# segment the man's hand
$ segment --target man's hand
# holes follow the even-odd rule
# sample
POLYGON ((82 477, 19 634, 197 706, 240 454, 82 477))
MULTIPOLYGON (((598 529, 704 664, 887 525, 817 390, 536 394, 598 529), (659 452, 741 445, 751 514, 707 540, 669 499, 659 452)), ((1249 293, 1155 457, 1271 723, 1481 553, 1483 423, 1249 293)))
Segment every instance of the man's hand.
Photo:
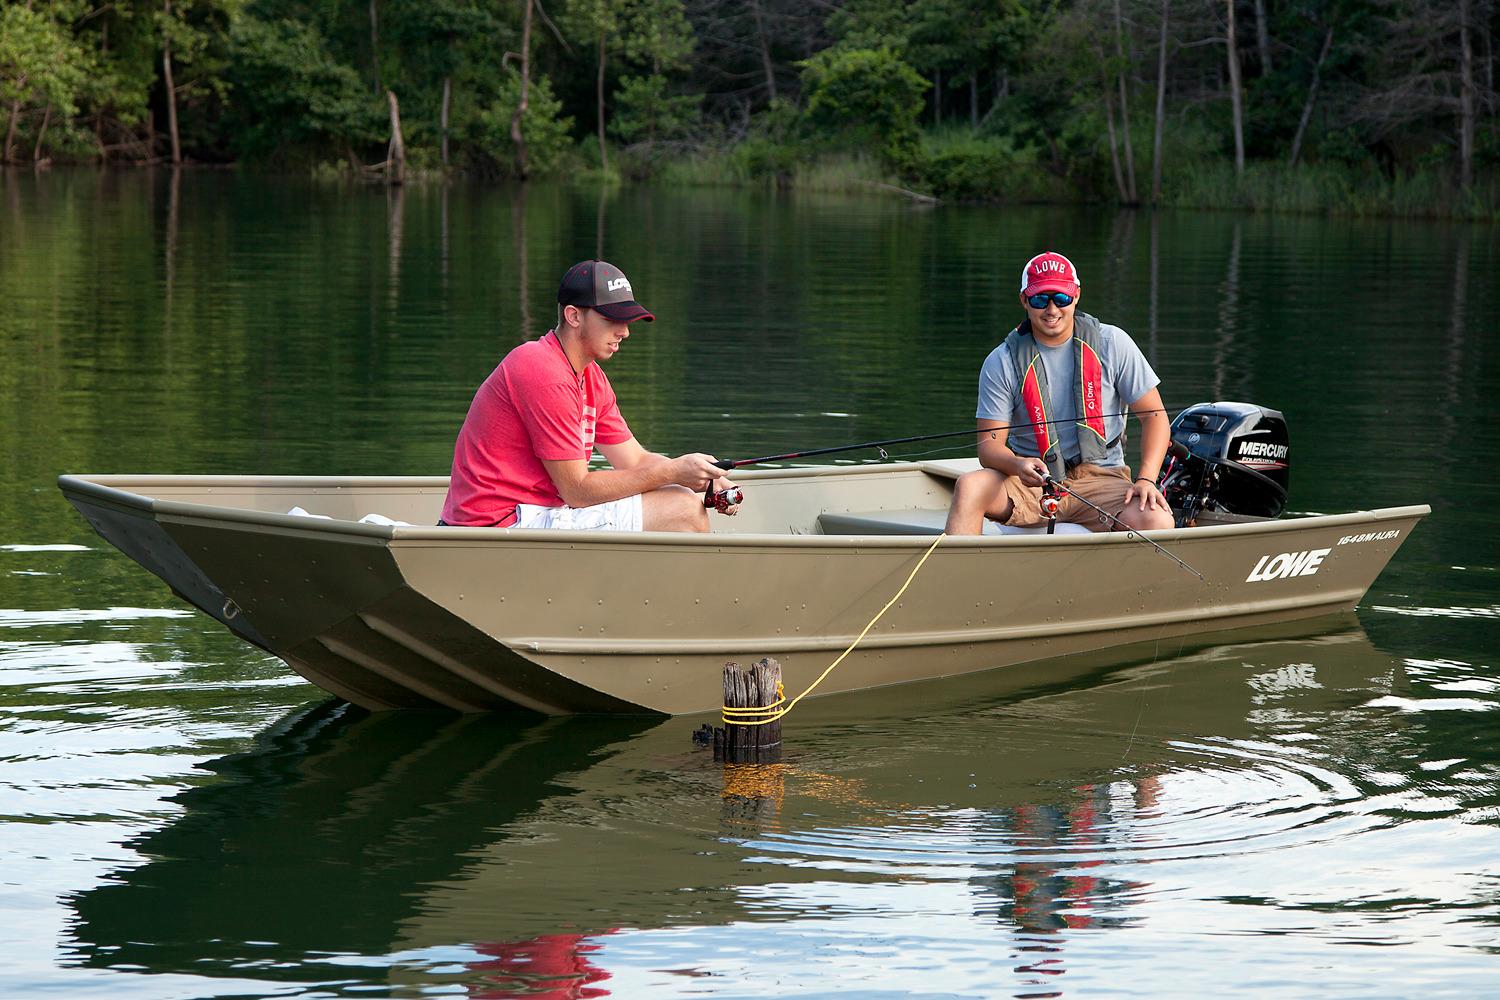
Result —
MULTIPOLYGON (((727 478, 721 477, 715 480, 710 488, 714 491, 717 492, 732 488, 736 488, 736 484, 727 478)), ((737 514, 740 506, 741 505, 737 504, 731 504, 724 508, 721 513, 732 516, 737 514)))
POLYGON ((1016 468, 1013 474, 1017 476, 1023 484, 1032 487, 1043 487, 1049 471, 1047 465, 1042 459, 1035 457, 1018 457, 1016 468))
POLYGON ((713 456, 701 453, 689 453, 671 461, 671 482, 688 488, 701 493, 721 476, 723 471, 717 467, 713 456))
POLYGON ((1127 508, 1133 501, 1137 503, 1141 511, 1158 509, 1171 513, 1171 507, 1154 484, 1138 478, 1131 486, 1125 496, 1125 504, 1127 508))

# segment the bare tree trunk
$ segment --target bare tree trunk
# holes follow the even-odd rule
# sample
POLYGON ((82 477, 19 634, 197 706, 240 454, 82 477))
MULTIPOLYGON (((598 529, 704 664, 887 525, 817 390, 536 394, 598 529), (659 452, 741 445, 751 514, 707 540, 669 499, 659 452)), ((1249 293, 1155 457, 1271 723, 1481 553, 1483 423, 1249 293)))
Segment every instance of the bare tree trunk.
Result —
POLYGON ((769 100, 774 101, 777 97, 777 90, 773 64, 770 53, 769 40, 766 31, 764 13, 761 0, 751 0, 750 4, 756 26, 757 38, 769 100))
POLYGON ((1484 60, 1485 70, 1485 87, 1487 92, 1493 93, 1495 89, 1495 80, 1494 76, 1495 66, 1495 60, 1493 47, 1494 33, 1486 30, 1483 34, 1485 49, 1485 56, 1484 60))
MULTIPOLYGON (((94 135, 100 163, 105 165, 108 161, 108 151, 103 139, 103 113, 97 111, 94 115, 94 135)), ((107 61, 110 50, 109 33, 109 21, 106 19, 101 22, 100 29, 100 54, 107 61)))
POLYGON ((516 150, 517 175, 524 181, 528 175, 527 150, 521 124, 529 104, 529 61, 534 0, 524 0, 524 7, 522 32, 521 69, 521 82, 519 99, 511 120, 511 137, 516 150))
POLYGON ((1472 0, 1459 0, 1461 62, 1459 142, 1460 148, 1460 182, 1463 189, 1471 188, 1473 181, 1473 158, 1475 127, 1475 104, 1472 41, 1470 27, 1472 11, 1472 0))
POLYGON ((49 124, 52 107, 50 102, 46 105, 43 118, 34 147, 32 160, 34 164, 39 163, 41 159, 41 153, 44 143, 45 134, 49 124))
POLYGON ((1106 118, 1108 139, 1114 176, 1120 200, 1124 203, 1128 201, 1127 191, 1118 152, 1116 132, 1114 120, 1114 111, 1108 79, 1101 80, 1103 90, 1106 118))
MULTIPOLYGON (((21 109, 21 99, 18 97, 13 100, 10 108, 8 125, 3 150, 0 156, 0 162, 10 163, 14 162, 13 150, 21 109)), ((17 89, 20 93, 24 93, 28 77, 23 72, 17 80, 17 89)), ((26 10, 32 9, 32 0, 26 0, 26 10)))
MULTIPOLYGON (((172 63, 170 35, 163 38, 163 80, 167 101, 168 123, 173 165, 180 165, 182 161, 177 112, 176 95, 172 63)), ((172 0, 163 0, 163 9, 167 19, 172 17, 172 0)))
POLYGON ((942 68, 937 68, 934 72, 933 104, 934 124, 939 127, 942 123, 942 68))
POLYGON ((445 170, 449 165, 449 117, 451 97, 451 75, 444 77, 442 97, 440 109, 440 130, 441 134, 440 151, 441 164, 445 170))
POLYGON ((1273 70, 1266 6, 1265 0, 1255 0, 1255 10, 1257 34, 1257 43, 1262 75, 1265 76, 1271 74, 1273 70))
POLYGON ((1153 146, 1153 172, 1151 201, 1153 205, 1159 203, 1161 192, 1167 61, 1168 30, 1169 24, 1170 0, 1162 0, 1159 43, 1157 92, 1156 97, 1153 146))
POLYGON ((382 81, 379 54, 379 38, 377 0, 369 0, 368 6, 370 29, 372 67, 374 78, 374 91, 377 96, 384 90, 382 81))
POLYGON ((971 75, 969 85, 970 107, 971 128, 977 130, 979 126, 978 95, 977 72, 971 75))
POLYGON ((1312 115, 1320 84, 1321 67, 1329 54, 1334 36, 1335 26, 1331 24, 1328 29, 1317 61, 1315 65, 1307 99, 1305 103, 1293 141, 1288 163, 1289 167, 1295 167, 1298 161, 1305 136, 1312 115))
POLYGON ((1233 134, 1235 149, 1235 171, 1238 178, 1244 173, 1244 158, 1243 117, 1241 90, 1241 77, 1236 35, 1235 0, 1226 0, 1227 18, 1227 53, 1229 78, 1231 93, 1233 134))
POLYGON ((605 78, 606 36, 601 27, 598 44, 598 67, 596 91, 597 95, 597 121, 598 139, 601 161, 601 173, 608 173, 608 157, 605 136, 605 78))
MULTIPOLYGON (((14 162, 13 150, 20 114, 21 102, 18 97, 11 104, 9 120, 3 151, 0 161, 8 163, 14 162)), ((19 78, 18 89, 24 90, 27 78, 24 74, 19 78)))
POLYGON ((404 145, 400 121, 397 97, 392 91, 387 90, 391 129, 391 137, 389 142, 386 168, 388 181, 392 185, 404 185, 406 167, 404 145))
POLYGON ((1125 52, 1120 4, 1120 0, 1114 0, 1117 57, 1119 61, 1117 72, 1126 179, 1128 187, 1127 203, 1138 204, 1138 199, 1130 125, 1130 112, 1126 78, 1127 62, 1125 52))

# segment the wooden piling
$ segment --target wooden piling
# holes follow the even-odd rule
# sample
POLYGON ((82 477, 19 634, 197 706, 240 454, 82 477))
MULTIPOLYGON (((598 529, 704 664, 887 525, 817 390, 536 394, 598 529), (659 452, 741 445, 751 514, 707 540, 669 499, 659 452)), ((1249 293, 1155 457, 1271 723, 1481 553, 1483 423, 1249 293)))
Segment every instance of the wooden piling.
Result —
MULTIPOLYGON (((780 719, 768 723, 751 725, 732 723, 713 729, 712 741, 715 760, 732 763, 774 763, 780 760, 782 734, 780 719)), ((746 668, 735 662, 726 663, 723 672, 723 704, 729 708, 768 708, 780 698, 782 671, 779 662, 770 658, 762 658, 746 668)))

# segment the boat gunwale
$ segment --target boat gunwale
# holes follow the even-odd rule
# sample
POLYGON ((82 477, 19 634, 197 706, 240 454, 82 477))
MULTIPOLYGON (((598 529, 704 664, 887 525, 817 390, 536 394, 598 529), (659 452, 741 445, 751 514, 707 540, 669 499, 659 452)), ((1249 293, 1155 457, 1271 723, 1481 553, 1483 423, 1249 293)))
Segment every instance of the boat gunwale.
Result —
MULTIPOLYGON (((489 542, 624 546, 750 547, 847 549, 852 548, 922 549, 932 545, 939 536, 933 533, 856 535, 809 533, 715 533, 571 531, 561 535, 557 530, 423 525, 378 525, 338 518, 314 517, 151 497, 112 485, 153 486, 243 487, 251 484, 289 489, 447 485, 448 477, 307 477, 107 475, 63 474, 58 478, 58 488, 116 506, 164 517, 353 536, 394 542, 464 544, 489 542)), ((1131 544, 1135 534, 1161 542, 1275 533, 1428 516, 1431 505, 1420 504, 1349 512, 1150 531, 1054 535, 1034 534, 945 537, 943 548, 975 548, 1131 544)), ((930 473, 919 462, 861 466, 820 466, 807 469, 764 470, 750 474, 755 478, 792 478, 803 475, 862 474, 896 471, 930 473)))

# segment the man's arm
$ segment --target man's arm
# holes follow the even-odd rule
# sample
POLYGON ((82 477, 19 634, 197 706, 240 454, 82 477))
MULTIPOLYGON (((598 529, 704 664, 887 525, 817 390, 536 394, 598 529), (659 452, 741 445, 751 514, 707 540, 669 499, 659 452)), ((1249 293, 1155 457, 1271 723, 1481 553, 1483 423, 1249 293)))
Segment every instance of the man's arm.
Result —
POLYGON ((1009 425, 995 420, 979 419, 976 424, 981 435, 978 452, 981 465, 1007 476, 1017 476, 1025 485, 1039 487, 1044 485, 1047 467, 1040 458, 1018 456, 1007 444, 1009 425))
POLYGON ((1138 498, 1141 510, 1157 508, 1170 511, 1169 506, 1155 486, 1170 443, 1170 422, 1161 401, 1159 390, 1154 387, 1128 406, 1141 425, 1141 455, 1136 478, 1126 496, 1126 504, 1138 498))
POLYGON ((564 502, 571 507, 586 507, 675 484, 699 491, 722 473, 713 463, 713 457, 702 453, 693 453, 674 459, 646 451, 633 437, 624 442, 597 446, 614 468, 590 470, 585 459, 542 462, 564 502))

